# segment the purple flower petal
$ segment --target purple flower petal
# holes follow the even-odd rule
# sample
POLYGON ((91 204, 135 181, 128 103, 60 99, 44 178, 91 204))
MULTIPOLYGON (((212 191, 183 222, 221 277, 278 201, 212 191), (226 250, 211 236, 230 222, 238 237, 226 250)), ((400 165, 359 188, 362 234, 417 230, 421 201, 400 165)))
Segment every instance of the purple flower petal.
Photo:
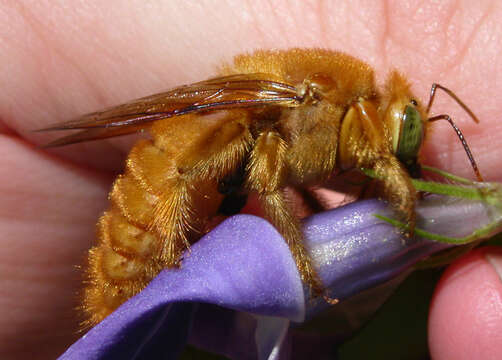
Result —
MULTIPOLYGON (((410 237, 404 236, 402 231, 376 218, 375 214, 384 215, 393 218, 397 217, 385 203, 375 200, 369 200, 355 203, 310 217, 304 223, 306 245, 332 298, 343 300, 388 281, 402 273, 421 260, 452 245, 433 241, 416 236, 410 237)), ((423 198, 417 206, 417 228, 433 233, 453 237, 464 237, 483 226, 496 222, 501 223, 502 215, 501 211, 482 202, 459 199, 452 199, 434 195, 423 198)), ((325 301, 309 301, 308 317, 328 307, 325 301)))
POLYGON ((171 308, 183 302, 204 302, 242 311, 251 311, 257 314, 272 315, 299 320, 304 318, 304 305, 303 288, 294 262, 287 246, 276 230, 264 220, 253 216, 241 215, 229 219, 216 228, 193 246, 190 253, 186 254, 181 268, 161 272, 149 285, 145 290, 124 304, 115 312, 91 330, 64 353, 59 359, 75 359, 134 358, 135 353, 138 359, 144 354, 136 352, 138 348, 146 350, 142 343, 148 342, 153 336, 148 328, 162 327, 162 321, 177 314, 171 308))
MULTIPOLYGON (((247 215, 239 215, 227 220, 194 245, 183 261, 181 269, 170 269, 159 274, 145 290, 127 302, 68 349, 60 359, 106 359, 175 358, 181 350, 190 334, 190 340, 215 352, 239 359, 251 359, 283 356, 283 342, 288 321, 303 321, 306 311, 309 317, 328 306, 324 301, 305 301, 304 292, 296 266, 284 241, 273 227, 262 219, 247 215)), ((305 221, 306 244, 332 297, 345 299, 390 280, 423 258, 439 250, 444 249, 446 245, 418 238, 407 238, 396 228, 376 218, 374 214, 392 216, 386 204, 374 200, 359 202, 314 216, 305 221)), ((451 236, 463 236, 485 224, 493 221, 493 213, 483 203, 463 201, 452 202, 432 196, 420 201, 418 226, 428 231, 451 236)))

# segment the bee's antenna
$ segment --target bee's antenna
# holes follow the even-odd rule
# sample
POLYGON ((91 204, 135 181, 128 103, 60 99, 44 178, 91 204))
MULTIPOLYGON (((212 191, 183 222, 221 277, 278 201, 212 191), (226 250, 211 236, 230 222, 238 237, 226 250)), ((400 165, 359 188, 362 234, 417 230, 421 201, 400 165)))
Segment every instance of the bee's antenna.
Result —
MULTIPOLYGON (((428 118, 428 121, 447 120, 451 125, 454 129, 462 144, 477 178, 481 183, 483 180, 483 178, 476 163, 464 136, 459 128, 458 128, 449 115, 443 114, 444 115, 439 115, 428 118)), ((429 113, 436 93, 436 89, 438 88, 444 91, 454 99, 470 116, 476 123, 479 123, 479 119, 475 115, 464 102, 459 99, 454 92, 436 83, 433 83, 431 89, 430 96, 426 111, 428 115, 429 113)))
POLYGON ((476 123, 480 122, 476 115, 472 112, 468 106, 461 100, 457 96, 454 92, 447 88, 439 84, 435 83, 433 83, 431 87, 430 97, 426 111, 428 115, 430 112, 431 107, 435 97, 436 91, 438 88, 444 91, 458 103, 470 116, 476 123))

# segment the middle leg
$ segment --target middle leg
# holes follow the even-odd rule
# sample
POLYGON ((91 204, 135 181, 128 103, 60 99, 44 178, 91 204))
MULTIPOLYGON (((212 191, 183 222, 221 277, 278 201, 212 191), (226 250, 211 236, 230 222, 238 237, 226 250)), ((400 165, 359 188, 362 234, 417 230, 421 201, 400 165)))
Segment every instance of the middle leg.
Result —
POLYGON ((303 281, 310 286, 315 296, 322 296, 324 288, 320 278, 313 266, 312 261, 304 246, 304 240, 299 220, 293 215, 292 211, 286 202, 282 193, 287 174, 286 163, 287 144, 280 134, 274 131, 266 131, 259 135, 251 152, 247 169, 247 187, 251 190, 257 192, 267 218, 276 228, 285 239, 291 251, 303 281))

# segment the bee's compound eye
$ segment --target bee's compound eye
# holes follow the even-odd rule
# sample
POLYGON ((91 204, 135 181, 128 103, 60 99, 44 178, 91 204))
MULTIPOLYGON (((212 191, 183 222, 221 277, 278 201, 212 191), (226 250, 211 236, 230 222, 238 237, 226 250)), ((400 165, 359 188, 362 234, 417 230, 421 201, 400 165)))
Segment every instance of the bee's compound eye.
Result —
POLYGON ((396 152, 396 155, 401 162, 407 166, 408 166, 415 162, 423 140, 424 132, 422 120, 420 114, 415 107, 411 105, 407 105, 404 110, 398 144, 396 152))

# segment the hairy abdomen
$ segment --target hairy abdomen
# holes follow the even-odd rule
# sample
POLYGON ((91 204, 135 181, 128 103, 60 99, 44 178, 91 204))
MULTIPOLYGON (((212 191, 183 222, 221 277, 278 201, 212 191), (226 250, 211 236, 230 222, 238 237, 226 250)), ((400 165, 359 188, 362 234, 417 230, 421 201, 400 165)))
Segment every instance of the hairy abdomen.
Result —
POLYGON ((248 129, 243 123, 245 116, 233 113, 216 117, 186 116, 180 121, 156 123, 151 130, 154 140, 140 140, 131 151, 128 157, 125 173, 117 178, 109 195, 111 205, 98 222, 97 243, 89 252, 88 282, 84 292, 83 309, 87 316, 87 325, 95 325, 125 301, 143 289, 162 269, 178 266, 184 250, 208 231, 223 199, 223 195, 218 192, 218 180, 239 168, 249 145, 250 137, 248 129))
POLYGON ((97 228, 97 243, 89 252, 88 284, 85 289, 83 308, 87 314, 89 325, 98 323, 122 303, 145 287, 152 278, 163 268, 154 255, 159 250, 159 243, 157 237, 152 231, 148 231, 148 223, 151 217, 151 210, 156 198, 146 191, 130 191, 135 187, 140 187, 139 183, 128 171, 127 173, 116 180, 110 194, 111 208, 100 218, 97 228))

